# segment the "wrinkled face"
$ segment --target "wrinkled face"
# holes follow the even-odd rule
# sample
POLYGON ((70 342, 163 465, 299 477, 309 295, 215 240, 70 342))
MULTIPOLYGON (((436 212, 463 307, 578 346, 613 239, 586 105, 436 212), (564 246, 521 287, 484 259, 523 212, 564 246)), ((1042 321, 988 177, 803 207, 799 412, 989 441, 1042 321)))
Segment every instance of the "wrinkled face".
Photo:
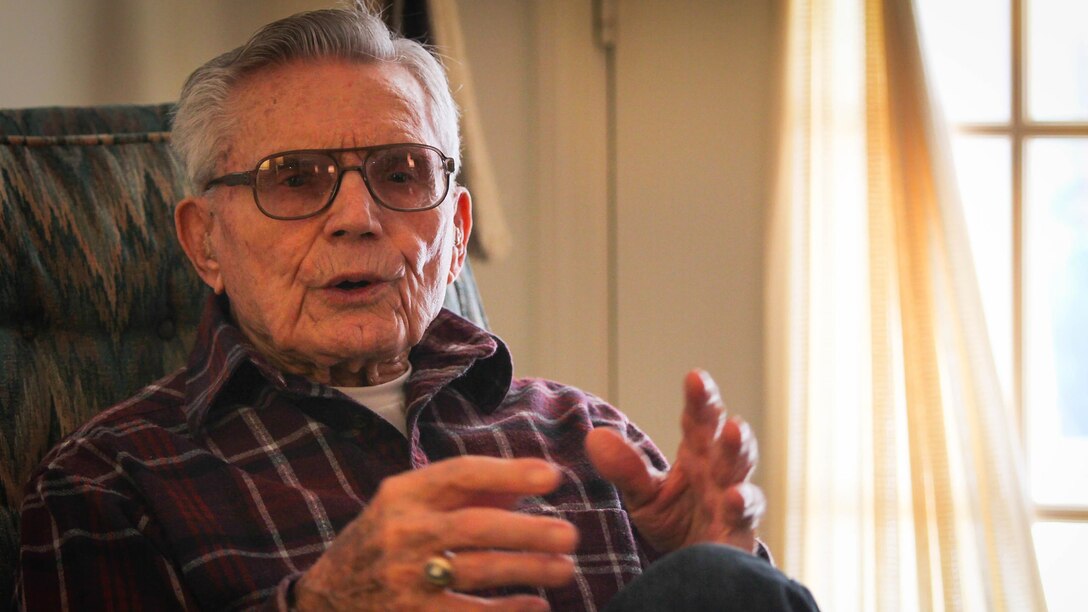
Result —
MULTIPOLYGON (((440 207, 422 212, 393 212, 374 203, 358 171, 345 174, 332 206, 316 217, 289 221, 269 219, 257 209, 248 186, 216 187, 197 205, 206 207, 208 271, 201 271, 207 283, 229 295, 233 316, 255 345, 287 369, 335 381, 375 363, 396 360, 417 343, 443 303, 446 286, 459 272, 471 223, 468 193, 454 185, 440 207)), ((270 67, 245 79, 232 95, 229 107, 239 120, 229 153, 219 169, 223 173, 251 170, 262 156, 294 149, 358 147, 412 141, 442 148, 420 84, 404 67, 326 60, 270 67)), ((357 154, 341 157, 343 165, 360 164, 357 154)), ((186 222, 177 214, 179 234, 186 222)))

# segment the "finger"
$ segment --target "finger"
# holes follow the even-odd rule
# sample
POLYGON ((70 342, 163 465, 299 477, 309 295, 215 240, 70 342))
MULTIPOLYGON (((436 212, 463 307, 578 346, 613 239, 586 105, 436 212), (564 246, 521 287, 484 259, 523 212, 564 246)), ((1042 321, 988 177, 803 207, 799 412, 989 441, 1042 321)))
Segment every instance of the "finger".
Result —
POLYGON ((709 374, 702 370, 697 369, 688 373, 684 382, 685 405, 682 417, 683 444, 692 452, 701 455, 709 452, 712 444, 725 420, 726 414, 718 387, 709 374))
POLYGON ((574 562, 570 556, 533 553, 518 553, 498 551, 471 551, 456 554, 451 561, 454 579, 450 588, 460 591, 471 591, 507 586, 560 587, 566 585, 574 576, 574 562))
POLYGON ((476 456, 463 456, 434 463, 426 467, 384 480, 378 494, 386 498, 393 497, 415 500, 437 509, 451 509, 474 505, 509 507, 521 496, 546 494, 557 487, 561 479, 559 469, 544 460, 531 458, 510 459, 476 456))
POLYGON ((712 531, 719 534, 712 540, 755 553, 757 548, 755 530, 763 516, 766 506, 766 501, 761 489, 753 484, 745 482, 729 488, 726 492, 724 506, 721 514, 716 521, 717 524, 712 531))
POLYGON ((726 420, 712 454, 712 472, 716 483, 724 487, 744 480, 749 477, 758 461, 758 445, 753 431, 746 421, 737 416, 726 420))
POLYGON ((465 548, 499 548, 517 551, 569 554, 574 552, 578 541, 578 530, 571 523, 554 517, 536 516, 489 508, 470 508, 446 513, 442 520, 442 545, 450 551, 465 548))
POLYGON ((761 488, 751 482, 744 482, 731 487, 726 493, 726 501, 727 507, 726 520, 733 529, 752 531, 759 525, 766 511, 766 498, 761 488))
POLYGON ((659 489, 661 476, 659 471, 651 465, 643 453, 629 442, 617 431, 603 427, 592 430, 586 437, 586 449, 590 460, 601 476, 610 481, 620 490, 631 510, 637 509, 652 499, 659 489))

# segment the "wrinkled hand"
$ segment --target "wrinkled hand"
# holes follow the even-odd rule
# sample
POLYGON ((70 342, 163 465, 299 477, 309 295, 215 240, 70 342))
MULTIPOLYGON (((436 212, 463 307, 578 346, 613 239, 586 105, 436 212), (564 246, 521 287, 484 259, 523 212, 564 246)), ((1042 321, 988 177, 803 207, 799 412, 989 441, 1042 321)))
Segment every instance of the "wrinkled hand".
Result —
POLYGON ((569 555, 576 546, 577 532, 573 525, 560 519, 522 514, 511 510, 522 496, 547 494, 560 484, 560 472, 545 461, 534 459, 505 459, 465 456, 436 463, 424 468, 385 479, 368 507, 339 534, 331 546, 294 586, 298 610, 480 610, 485 609, 548 610, 546 601, 536 596, 522 595, 486 599, 457 592, 518 585, 546 587, 561 586, 573 578, 573 563, 569 555), (424 579, 423 568, 429 558, 451 551, 454 581, 447 590, 429 584, 424 579))
POLYGON ((599 428, 589 433, 586 442, 589 457, 602 476, 614 483, 621 492, 632 520, 644 538, 661 553, 700 542, 714 542, 732 545, 754 553, 756 546, 754 530, 766 509, 763 492, 748 480, 758 458, 757 444, 749 426, 739 418, 727 418, 717 386, 707 373, 695 369, 684 380, 685 404, 682 419, 683 436, 675 462, 665 474, 652 467, 639 449, 614 430, 599 428))

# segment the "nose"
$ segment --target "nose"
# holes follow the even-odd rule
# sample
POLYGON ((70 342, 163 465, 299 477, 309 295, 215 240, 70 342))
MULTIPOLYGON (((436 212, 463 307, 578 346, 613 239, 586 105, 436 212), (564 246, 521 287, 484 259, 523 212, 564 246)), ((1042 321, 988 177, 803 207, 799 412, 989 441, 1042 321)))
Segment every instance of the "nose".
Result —
POLYGON ((364 181, 361 167, 355 166, 344 169, 337 192, 326 217, 326 232, 334 237, 347 236, 362 236, 380 233, 381 229, 380 218, 380 206, 375 202, 364 181))

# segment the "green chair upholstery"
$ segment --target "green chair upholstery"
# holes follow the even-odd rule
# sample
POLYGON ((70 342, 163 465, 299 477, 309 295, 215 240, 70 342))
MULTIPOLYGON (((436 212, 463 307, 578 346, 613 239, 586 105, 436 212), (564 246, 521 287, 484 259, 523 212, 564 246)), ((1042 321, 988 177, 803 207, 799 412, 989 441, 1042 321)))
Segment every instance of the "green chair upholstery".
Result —
MULTIPOLYGON (((171 105, 0 110, 0 607, 11 599, 18 549, 19 506, 27 477, 48 449, 88 418, 183 364, 207 293, 176 242, 172 208, 186 190, 182 167, 168 146, 171 105)), ((486 328, 486 321, 470 267, 447 292, 446 306, 486 328)))

